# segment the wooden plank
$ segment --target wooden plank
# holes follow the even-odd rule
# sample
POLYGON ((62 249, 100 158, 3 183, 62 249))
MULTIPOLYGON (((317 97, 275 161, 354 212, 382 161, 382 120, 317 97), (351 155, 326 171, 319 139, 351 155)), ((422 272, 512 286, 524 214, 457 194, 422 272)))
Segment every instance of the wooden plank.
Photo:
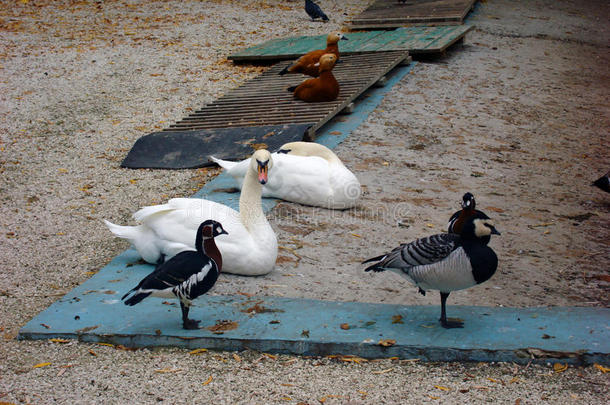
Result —
POLYGON ((462 24, 463 20, 473 7, 477 0, 410 0, 403 4, 393 0, 377 0, 359 15, 355 17, 348 24, 348 28, 355 29, 387 28, 405 26, 426 24, 431 25, 449 25, 462 24))
MULTIPOLYGON (((411 54, 430 53, 439 53, 444 51, 452 44, 464 37, 473 26, 460 26, 418 27, 403 27, 390 31, 381 30, 364 32, 354 32, 346 34, 348 41, 339 41, 341 55, 353 55, 372 52, 399 51, 407 51, 411 54)), ((286 38, 284 42, 272 41, 264 43, 229 56, 228 58, 235 61, 246 61, 253 62, 267 60, 292 60, 311 50, 323 48, 323 44, 315 43, 320 36, 313 37, 300 37, 286 38)))

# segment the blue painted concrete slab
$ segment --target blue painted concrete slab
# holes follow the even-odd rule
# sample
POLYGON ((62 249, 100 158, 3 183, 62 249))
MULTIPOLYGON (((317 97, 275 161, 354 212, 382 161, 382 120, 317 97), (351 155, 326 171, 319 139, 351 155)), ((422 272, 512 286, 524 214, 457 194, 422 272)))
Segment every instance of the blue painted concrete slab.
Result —
MULTIPOLYGON (((248 348, 262 351, 313 355, 348 354, 374 358, 385 357, 417 358, 434 361, 504 361, 527 362, 534 357, 541 361, 559 360, 574 363, 609 363, 610 343, 610 310, 601 308, 531 308, 527 309, 449 306, 449 316, 462 318, 466 323, 465 329, 444 330, 438 324, 439 306, 408 307, 395 305, 335 302, 273 297, 205 296, 195 301, 190 317, 201 320, 203 329, 188 331, 181 329, 180 310, 175 301, 150 298, 134 307, 126 307, 119 298, 152 270, 152 265, 138 264, 139 256, 132 248, 121 254, 87 281, 53 304, 23 327, 18 335, 21 339, 75 338, 82 341, 115 343, 133 347, 158 346, 202 347, 226 350, 241 350, 248 348), (205 328, 216 324, 220 320, 236 322, 237 328, 218 334, 205 328), (392 339, 397 342, 388 348, 378 345, 380 339, 392 339), (396 315, 402 316, 401 323, 391 323, 396 315), (350 329, 342 329, 340 324, 348 324, 350 329), (256 315, 247 309, 259 309, 256 315)), ((381 101, 386 92, 409 72, 412 66, 395 69, 389 77, 386 87, 369 90, 359 101, 353 114, 337 117, 326 125, 317 141, 332 149, 347 137, 381 101)), ((216 191, 234 187, 235 183, 230 176, 221 174, 193 196, 206 198, 237 208, 240 194, 216 191)), ((272 209, 277 200, 263 199, 264 211, 272 209)))
POLYGON ((116 258, 102 271, 55 303, 20 330, 20 339, 74 338, 82 341, 121 344, 129 347, 174 346, 189 348, 202 347, 225 350, 242 350, 246 348, 269 352, 315 355, 346 354, 369 358, 395 357, 439 361, 512 361, 522 363, 535 359, 542 361, 561 361, 577 364, 608 363, 610 348, 610 308, 502 308, 449 306, 450 315, 465 320, 464 329, 445 330, 438 324, 439 306, 407 306, 365 303, 339 302, 273 297, 205 296, 195 301, 190 317, 201 320, 200 330, 182 330, 178 301, 150 298, 134 307, 124 306, 119 298, 151 270, 148 265, 135 264, 139 258, 135 251, 128 250, 116 258), (208 329, 220 324, 232 325, 235 329, 215 331, 208 329), (378 343, 386 339, 396 340, 392 346, 384 347, 378 343))

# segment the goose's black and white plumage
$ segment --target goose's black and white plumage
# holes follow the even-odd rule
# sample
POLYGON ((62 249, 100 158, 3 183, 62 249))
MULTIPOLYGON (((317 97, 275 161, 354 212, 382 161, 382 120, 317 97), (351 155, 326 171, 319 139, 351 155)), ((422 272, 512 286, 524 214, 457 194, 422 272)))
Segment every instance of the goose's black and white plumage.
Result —
POLYGON ((317 18, 321 18, 322 21, 328 21, 329 19, 326 14, 322 11, 318 4, 317 4, 312 0, 305 0, 305 10, 312 20, 313 21, 317 18))
POLYGON ((389 253, 366 260, 362 263, 376 262, 364 270, 380 272, 387 270, 395 272, 404 277, 417 286, 423 295, 428 290, 439 290, 441 297, 441 325, 446 328, 462 327, 464 323, 456 321, 448 321, 446 315, 446 301, 450 292, 468 288, 488 280, 496 272, 498 261, 495 252, 487 245, 490 235, 499 233, 489 218, 476 214, 465 221, 460 235, 450 233, 433 235, 400 245, 389 253))
POLYGON ((454 213, 450 218, 448 224, 448 233, 460 234, 463 225, 467 219, 475 215, 475 214, 480 215, 482 219, 489 219, 482 211, 476 210, 476 202, 473 194, 467 191, 463 196, 461 205, 462 209, 454 213))
POLYGON ((610 192, 610 171, 603 176, 599 178, 590 185, 595 186, 606 192, 610 192))
POLYGON ((216 282, 222 267, 222 257, 214 241, 215 237, 227 233, 219 222, 212 220, 206 220, 198 228, 195 241, 196 251, 183 251, 174 256, 168 261, 160 265, 134 288, 122 297, 126 305, 133 306, 149 296, 169 298, 177 297, 181 303, 183 329, 197 329, 199 321, 187 318, 191 301, 210 290, 216 282), (130 298, 124 300, 131 294, 130 298))

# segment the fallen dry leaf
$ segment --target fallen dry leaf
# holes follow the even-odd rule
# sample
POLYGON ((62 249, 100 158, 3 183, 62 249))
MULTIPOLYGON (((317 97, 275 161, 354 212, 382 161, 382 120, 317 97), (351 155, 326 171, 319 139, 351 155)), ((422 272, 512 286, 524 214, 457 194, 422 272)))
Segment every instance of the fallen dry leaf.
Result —
POLYGON ((393 315, 392 318, 392 324, 403 324, 404 322, 402 320, 402 315, 393 315))
POLYGON ((450 391, 450 388, 442 386, 436 385, 434 385, 434 387, 440 390, 445 391, 450 391))
POLYGON ((566 371, 568 368, 568 364, 554 363, 553 368, 556 373, 560 373, 566 371))
POLYGON ((232 355, 235 361, 240 362, 241 362, 241 357, 235 353, 232 354, 232 355))
POLYGON ((189 354, 194 355, 198 355, 208 351, 208 349, 204 348, 197 348, 199 349, 195 349, 189 352, 189 354))
POLYGON ((389 347, 394 345, 396 342, 396 340, 392 339, 383 339, 378 342, 378 345, 385 347, 389 347))
POLYGON ((211 375, 206 381, 201 384, 204 385, 204 386, 209 384, 213 379, 213 378, 211 375))
POLYGON ((53 338, 48 340, 51 342, 56 343, 69 343, 70 341, 69 339, 53 338))
POLYGON ((594 367, 601 371, 603 372, 601 373, 605 373, 609 371, 610 371, 610 368, 606 367, 603 366, 597 363, 596 364, 595 362, 594 367))
POLYGON ((33 366, 33 368, 40 368, 48 366, 52 364, 51 362, 42 362, 44 363, 40 363, 33 366))
POLYGON ((376 371, 372 371, 372 374, 384 374, 389 372, 395 369, 393 367, 388 369, 376 371))
POLYGON ((217 320, 215 325, 205 328, 212 332, 216 334, 221 334, 227 331, 236 329, 239 326, 237 322, 233 321, 225 320, 217 320))
POLYGON ((161 369, 155 369, 154 372, 159 373, 173 373, 182 371, 182 369, 178 368, 165 368, 161 369))
POLYGON ((342 323, 340 326, 341 329, 346 330, 350 329, 350 327, 348 323, 342 323))

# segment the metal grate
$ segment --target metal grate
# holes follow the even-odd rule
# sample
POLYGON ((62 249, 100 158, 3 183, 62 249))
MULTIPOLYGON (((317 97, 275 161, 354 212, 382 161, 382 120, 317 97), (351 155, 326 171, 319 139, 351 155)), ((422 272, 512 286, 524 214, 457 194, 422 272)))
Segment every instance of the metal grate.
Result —
POLYGON ((279 72, 293 61, 285 61, 277 64, 272 68, 256 78, 249 81, 222 97, 174 124, 163 131, 183 131, 218 128, 311 123, 308 134, 311 138, 319 128, 351 103, 355 99, 399 64, 408 64, 411 59, 406 51, 394 51, 342 56, 341 61, 332 71, 340 85, 340 93, 337 100, 330 102, 308 103, 294 99, 292 93, 285 90, 291 86, 297 85, 308 77, 291 73, 280 77, 279 72))

